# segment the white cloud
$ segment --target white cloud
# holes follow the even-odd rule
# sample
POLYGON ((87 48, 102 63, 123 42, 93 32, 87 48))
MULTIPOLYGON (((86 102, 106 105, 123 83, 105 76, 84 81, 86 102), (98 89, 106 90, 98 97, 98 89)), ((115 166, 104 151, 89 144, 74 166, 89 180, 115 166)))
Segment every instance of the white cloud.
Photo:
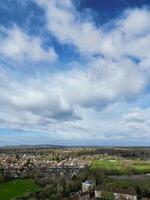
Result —
POLYGON ((70 0, 67 2, 68 1, 52 0, 51 1, 45 0, 39 0, 35 2, 37 3, 45 9, 47 18, 47 27, 50 32, 59 39, 60 42, 65 43, 71 43, 77 47, 83 54, 90 54, 97 53, 99 50, 99 43, 101 42, 100 38, 100 34, 98 30, 96 28, 91 22, 87 21, 82 22, 82 20, 80 16, 80 12, 79 14, 70 0))
POLYGON ((150 28, 150 24, 149 17, 150 19, 150 14, 149 10, 145 8, 141 9, 135 8, 134 10, 130 9, 126 11, 125 10, 124 19, 120 20, 119 23, 123 29, 121 30, 127 34, 138 35, 144 34, 149 32, 150 28))
MULTIPOLYGON (((125 100, 138 94, 145 86, 146 82, 144 74, 140 73, 132 62, 126 59, 118 62, 107 61, 98 59, 90 62, 86 68, 86 70, 76 69, 72 69, 68 71, 54 73, 44 74, 30 78, 22 79, 21 83, 3 71, 1 71, 1 79, 0 92, 1 96, 0 101, 0 127, 8 127, 12 129, 26 130, 45 131, 66 139, 77 138, 79 139, 84 136, 89 139, 95 135, 95 137, 100 138, 107 139, 107 134, 105 134, 117 129, 112 124, 116 122, 112 118, 108 128, 106 125, 108 123, 108 119, 102 120, 99 123, 99 117, 104 114, 98 111, 103 109, 108 106, 109 106, 114 102, 123 99, 125 100), (95 113, 101 113, 94 118, 96 123, 92 122, 93 126, 90 129, 89 125, 93 111, 95 113), (85 114, 86 112, 88 123, 83 124, 86 118, 85 114), (104 127, 105 124, 106 130, 104 127)), ((110 115, 111 111, 107 114, 110 115)))
MULTIPOLYGON (((72 63, 68 63, 67 70, 60 70, 53 72, 44 73, 37 76, 33 73, 31 77, 26 77, 21 79, 21 83, 17 79, 13 77, 13 73, 8 74, 5 70, 0 71, 0 127, 15 129, 41 131, 47 132, 51 133, 51 137, 58 138, 63 138, 67 140, 86 139, 107 140, 111 139, 124 140, 130 138, 135 139, 138 134, 142 137, 148 135, 148 123, 149 109, 145 110, 132 110, 131 106, 127 102, 133 101, 139 94, 141 94, 149 83, 150 51, 150 23, 147 19, 149 16, 149 10, 145 8, 139 9, 127 10, 117 19, 104 26, 105 25, 96 26, 92 20, 83 16, 76 8, 73 4, 71 0, 39 0, 35 1, 45 10, 48 31, 56 37, 60 43, 66 43, 75 46, 81 57, 87 58, 82 67, 78 62, 78 67, 74 67, 72 63), (135 115, 138 120, 134 121, 135 115), (146 122, 141 123, 142 119, 146 122)), ((15 27, 7 31, 0 41, 0 53, 5 56, 13 59, 22 60, 30 59, 33 61, 42 61, 40 60, 53 61, 58 57, 51 46, 49 51, 44 49, 42 40, 37 38, 28 36, 18 28, 15 27)))
POLYGON ((143 55, 147 54, 150 50, 149 40, 150 34, 150 22, 149 20, 150 16, 150 12, 147 8, 139 9, 137 8, 128 10, 118 19, 109 23, 110 27, 105 30, 105 26, 96 26, 94 22, 87 17, 85 19, 83 16, 76 8, 72 1, 68 1, 68 3, 65 3, 59 0, 39 0, 35 2, 44 9, 46 14, 47 23, 47 27, 50 32, 61 42, 70 44, 75 46, 79 52, 85 55, 89 55, 100 54, 111 58, 116 59, 121 56, 136 56, 143 59, 143 55), (143 49, 146 49, 145 54, 143 49))
POLYGON ((31 60, 32 61, 54 61, 57 59, 57 55, 52 47, 49 47, 48 50, 44 49, 43 47, 43 43, 41 39, 36 37, 29 36, 20 29, 19 27, 15 26, 9 29, 3 28, 1 28, 0 35, 0 54, 6 57, 6 58, 10 58, 14 60, 21 61, 31 60))
POLYGON ((125 114, 123 117, 122 125, 124 129, 130 136, 130 137, 141 138, 149 139, 150 135, 149 128, 150 130, 150 107, 143 109, 142 109, 138 107, 136 108, 131 109, 129 113, 125 114))

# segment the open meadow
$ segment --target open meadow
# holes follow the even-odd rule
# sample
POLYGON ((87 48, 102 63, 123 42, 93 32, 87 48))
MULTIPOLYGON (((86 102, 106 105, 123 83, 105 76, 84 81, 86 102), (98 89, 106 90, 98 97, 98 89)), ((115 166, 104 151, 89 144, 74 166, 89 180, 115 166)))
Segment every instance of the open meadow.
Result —
POLYGON ((91 168, 94 169, 100 169, 106 173, 111 174, 120 174, 118 175, 127 174, 143 174, 150 173, 150 161, 135 160, 131 160, 121 159, 111 160, 104 159, 100 160, 96 160, 92 162, 91 168))
POLYGON ((40 187, 36 185, 32 179, 28 179, 24 180, 19 179, 17 180, 1 183, 0 184, 0 200, 12 200, 16 198, 17 197, 22 196, 27 193, 37 191, 39 188, 40 187))

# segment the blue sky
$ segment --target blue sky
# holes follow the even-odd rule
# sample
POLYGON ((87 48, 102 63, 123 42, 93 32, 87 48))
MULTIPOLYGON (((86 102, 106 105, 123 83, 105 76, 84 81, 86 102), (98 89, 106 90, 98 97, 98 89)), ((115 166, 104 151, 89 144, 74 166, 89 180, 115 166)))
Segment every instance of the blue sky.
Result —
POLYGON ((111 0, 107 1, 103 0, 62 0, 1 0, 0 3, 0 146, 6 145, 37 144, 90 145, 150 145, 150 89, 149 85, 150 81, 150 5, 149 0, 111 0))

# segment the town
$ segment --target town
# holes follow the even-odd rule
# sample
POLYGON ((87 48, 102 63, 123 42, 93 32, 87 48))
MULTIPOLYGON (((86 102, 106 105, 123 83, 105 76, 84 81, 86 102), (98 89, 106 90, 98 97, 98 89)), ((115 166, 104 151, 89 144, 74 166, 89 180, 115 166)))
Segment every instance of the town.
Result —
POLYGON ((0 187, 3 183, 7 183, 15 181, 25 181, 32 180, 38 187, 37 191, 32 191, 22 196, 16 197, 16 200, 31 199, 29 200, 40 199, 42 200, 47 199, 69 199, 75 200, 82 199, 80 200, 99 199, 123 199, 132 200, 150 198, 150 162, 149 158, 150 150, 149 148, 143 148, 139 149, 133 148, 84 148, 78 147, 74 148, 68 147, 60 148, 62 147, 48 148, 43 147, 31 148, 33 147, 27 148, 0 149, 0 187), (140 179, 140 184, 134 184, 139 181, 140 179), (128 167, 126 168, 127 163, 128 167))

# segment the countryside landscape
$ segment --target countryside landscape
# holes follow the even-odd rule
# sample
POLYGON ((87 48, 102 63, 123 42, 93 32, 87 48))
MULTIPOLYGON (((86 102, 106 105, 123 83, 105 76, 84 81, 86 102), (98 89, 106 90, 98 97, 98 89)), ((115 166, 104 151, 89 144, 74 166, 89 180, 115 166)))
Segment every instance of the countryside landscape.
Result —
POLYGON ((150 200, 150 0, 0 0, 0 200, 150 200))
POLYGON ((42 200, 47 199, 91 199, 148 199, 150 196, 150 159, 149 161, 150 152, 150 148, 129 148, 91 147, 35 147, 27 147, 19 147, 1 148, 0 161, 1 165, 0 182, 1 180, 0 187, 1 200, 7 200, 11 199, 22 200, 31 200, 38 199, 42 200))

